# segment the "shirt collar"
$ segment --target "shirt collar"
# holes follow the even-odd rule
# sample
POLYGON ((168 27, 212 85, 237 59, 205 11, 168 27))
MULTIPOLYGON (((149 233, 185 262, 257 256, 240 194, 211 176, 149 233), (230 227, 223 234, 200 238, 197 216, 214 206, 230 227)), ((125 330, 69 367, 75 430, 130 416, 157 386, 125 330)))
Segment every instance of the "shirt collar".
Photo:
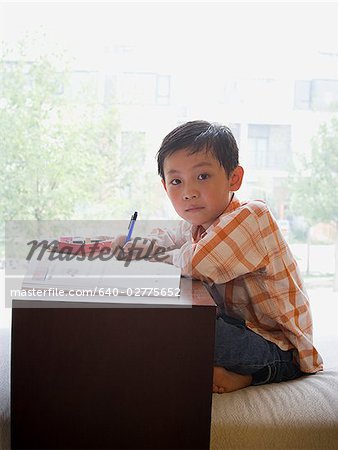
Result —
POLYGON ((230 213, 241 206, 241 204, 239 200, 236 196, 234 192, 228 205, 225 209, 223 213, 221 214, 217 220, 224 214, 230 213))
POLYGON ((202 238, 206 235, 206 231, 203 226, 199 225, 200 226, 193 225, 192 228, 192 239, 194 243, 196 243, 202 238))

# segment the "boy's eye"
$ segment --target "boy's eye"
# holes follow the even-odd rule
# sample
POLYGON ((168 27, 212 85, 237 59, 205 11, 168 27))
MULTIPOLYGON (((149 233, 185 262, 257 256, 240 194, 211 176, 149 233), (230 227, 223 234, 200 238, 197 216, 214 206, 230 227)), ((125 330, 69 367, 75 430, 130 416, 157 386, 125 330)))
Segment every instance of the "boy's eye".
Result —
POLYGON ((173 185, 178 185, 181 181, 178 179, 174 179, 169 183, 173 185))
POLYGON ((202 175, 201 173, 198 177, 199 180, 204 180, 208 178, 209 176, 208 174, 204 173, 202 175))

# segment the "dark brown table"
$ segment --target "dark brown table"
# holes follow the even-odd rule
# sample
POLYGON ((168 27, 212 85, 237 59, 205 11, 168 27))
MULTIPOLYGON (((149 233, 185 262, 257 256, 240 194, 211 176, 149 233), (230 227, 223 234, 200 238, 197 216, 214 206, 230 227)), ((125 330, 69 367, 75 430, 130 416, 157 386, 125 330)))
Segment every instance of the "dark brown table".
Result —
POLYGON ((209 449, 212 391, 212 375, 214 342, 215 304, 200 281, 192 281, 192 291, 189 287, 190 280, 181 278, 181 298, 192 297, 192 306, 151 306, 127 305, 91 304, 81 308, 78 303, 57 304, 52 308, 46 308, 42 300, 27 308, 29 300, 14 300, 12 319, 11 380, 11 444, 13 449, 209 449))

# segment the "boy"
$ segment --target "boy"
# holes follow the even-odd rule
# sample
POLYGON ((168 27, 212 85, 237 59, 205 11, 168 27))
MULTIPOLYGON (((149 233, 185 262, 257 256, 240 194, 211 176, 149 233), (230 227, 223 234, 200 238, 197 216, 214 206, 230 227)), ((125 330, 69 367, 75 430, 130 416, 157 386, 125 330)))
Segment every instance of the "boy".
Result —
MULTIPOLYGON (((230 392, 249 386, 294 379, 306 373, 314 373, 322 369, 322 360, 312 343, 312 323, 309 303, 297 264, 274 219, 264 201, 240 202, 234 194, 240 188, 244 172, 238 161, 238 148, 230 129, 224 126, 203 121, 192 121, 179 126, 165 137, 157 154, 158 170, 163 185, 177 213, 184 219, 176 231, 155 230, 150 238, 155 239, 158 245, 172 249, 168 254, 171 263, 181 268, 183 275, 202 280, 212 295, 218 307, 216 323, 213 386, 213 392, 218 393, 230 392)), ((132 249, 130 242, 123 247, 126 255, 132 249)))

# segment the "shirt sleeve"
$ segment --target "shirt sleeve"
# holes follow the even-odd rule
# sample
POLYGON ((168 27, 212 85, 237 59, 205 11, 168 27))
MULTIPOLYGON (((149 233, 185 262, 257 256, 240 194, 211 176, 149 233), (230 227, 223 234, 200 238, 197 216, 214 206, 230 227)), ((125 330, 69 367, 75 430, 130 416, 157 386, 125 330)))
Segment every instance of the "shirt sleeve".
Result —
POLYGON ((164 247, 167 251, 171 251, 176 249, 180 249, 187 241, 191 241, 191 225, 184 221, 180 221, 178 225, 172 228, 160 227, 153 229, 146 237, 151 240, 155 241, 157 247, 164 247))
POLYGON ((173 263, 182 268, 182 275, 189 276, 211 283, 222 284, 247 273, 264 269, 268 263, 268 255, 265 247, 260 224, 260 216, 264 215, 265 205, 258 208, 258 212, 247 206, 242 207, 222 216, 217 225, 209 227, 205 237, 195 244, 189 243, 184 244, 173 259, 173 263))

